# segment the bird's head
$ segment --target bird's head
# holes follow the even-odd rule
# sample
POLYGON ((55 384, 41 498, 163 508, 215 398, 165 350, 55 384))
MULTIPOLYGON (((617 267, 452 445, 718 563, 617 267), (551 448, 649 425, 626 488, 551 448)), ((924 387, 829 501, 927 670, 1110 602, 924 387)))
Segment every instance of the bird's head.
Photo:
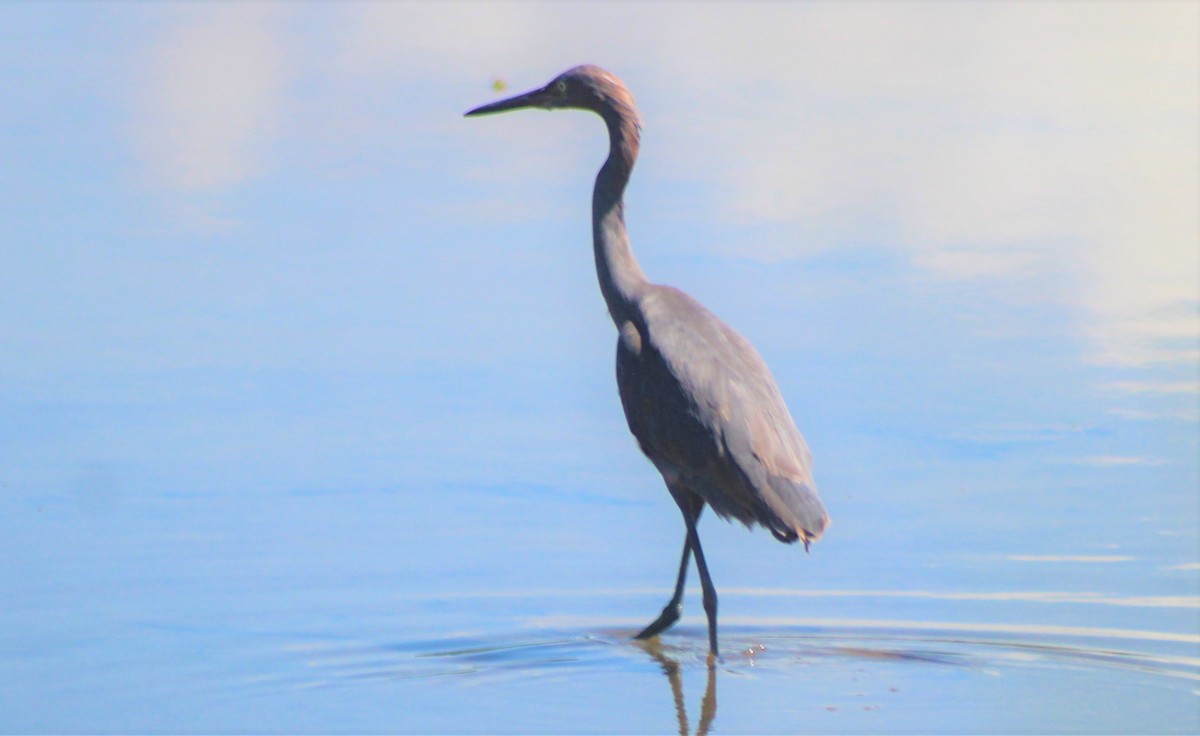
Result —
POLYGON ((580 65, 572 68, 560 74, 543 87, 502 100, 477 107, 467 112, 465 116, 476 116, 529 108, 553 109, 568 108, 589 110, 605 116, 613 112, 636 121, 638 116, 631 95, 619 78, 596 65, 580 65))

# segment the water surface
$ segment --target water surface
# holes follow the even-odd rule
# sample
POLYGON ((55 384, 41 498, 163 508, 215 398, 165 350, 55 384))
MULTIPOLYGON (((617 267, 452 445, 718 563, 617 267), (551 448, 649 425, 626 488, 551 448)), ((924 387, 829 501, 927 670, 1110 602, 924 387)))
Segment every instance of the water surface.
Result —
POLYGON ((0 3, 0 682, 0 732, 797 733, 1200 733, 1200 239, 1196 5, 1184 3, 866 4, 134 4, 0 3), (589 60, 610 67, 630 84, 647 124, 626 211, 634 246, 650 278, 684 288, 746 335, 769 362, 816 459, 815 477, 834 524, 810 553, 705 515, 699 528, 721 602, 721 660, 709 669, 699 597, 690 589, 682 624, 648 645, 628 639, 667 602, 684 534, 679 513, 625 428, 613 380, 614 331, 596 286, 588 220, 591 178, 604 157, 604 125, 582 112, 462 119, 461 112, 589 60))

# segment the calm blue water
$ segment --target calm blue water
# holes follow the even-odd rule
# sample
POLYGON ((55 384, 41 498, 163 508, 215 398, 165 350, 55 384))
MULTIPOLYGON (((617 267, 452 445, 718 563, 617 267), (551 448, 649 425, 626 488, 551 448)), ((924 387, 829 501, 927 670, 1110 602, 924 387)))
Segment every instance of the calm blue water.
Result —
POLYGON ((1197 267, 1197 8, 1187 4, 738 5, 198 4, 0 4, 0 683, 0 732, 965 733, 1200 732, 1200 284, 1197 267), (650 277, 687 289, 751 339, 770 363, 816 459, 816 477, 834 525, 810 554, 705 515, 699 529, 720 596, 722 659, 710 670, 698 591, 689 589, 683 623, 651 645, 629 641, 667 602, 683 538, 680 515, 624 426, 613 378, 614 332, 595 283, 587 217, 592 176, 605 153, 601 124, 579 113, 463 120, 460 112, 587 60, 610 66, 631 84, 647 123, 627 211, 635 249, 650 277))
MULTIPOLYGON (((684 623, 653 646, 628 640, 667 599, 683 528, 668 497, 611 416, 591 424, 574 416, 570 398, 516 373, 506 390, 462 380, 461 392, 529 397, 533 416, 507 406, 477 409, 443 389, 447 375, 398 381, 369 376, 327 381, 250 374, 208 382, 180 377, 174 398, 145 381, 139 399, 111 385, 56 403, 8 398, 0 653, 2 726, 11 731, 149 731, 650 732, 941 731, 968 732, 1191 732, 1200 724, 1200 646, 1196 516, 1187 464, 1093 470, 1048 461, 1035 473, 1037 451, 950 460, 908 451, 920 438, 870 432, 820 431, 822 481, 836 524, 810 555, 707 517, 701 529, 721 597, 723 661, 708 671, 703 616, 694 590, 684 623), (540 414, 534 393, 562 402, 562 422, 540 414), (524 436, 499 433, 511 417, 524 436), (489 432, 497 446, 474 443, 489 432)), ((1060 440, 1082 448, 1107 442, 1102 431, 1060 440)))

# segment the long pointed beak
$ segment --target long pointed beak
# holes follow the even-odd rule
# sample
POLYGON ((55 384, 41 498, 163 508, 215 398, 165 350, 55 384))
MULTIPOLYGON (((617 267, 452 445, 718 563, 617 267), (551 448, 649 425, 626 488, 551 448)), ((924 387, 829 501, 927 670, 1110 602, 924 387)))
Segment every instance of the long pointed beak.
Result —
POLYGON ((543 107, 547 94, 545 88, 539 88, 513 97, 480 106, 466 112, 463 116, 477 116, 498 113, 518 109, 537 107, 543 107))

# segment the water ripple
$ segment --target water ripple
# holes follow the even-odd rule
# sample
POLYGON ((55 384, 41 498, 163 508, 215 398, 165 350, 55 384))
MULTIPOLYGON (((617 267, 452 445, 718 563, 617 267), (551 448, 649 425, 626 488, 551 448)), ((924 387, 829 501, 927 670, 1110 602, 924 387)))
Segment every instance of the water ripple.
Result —
MULTIPOLYGON (((1118 668, 1147 675, 1200 681, 1200 656, 1137 649, 1141 642, 1200 643, 1200 636, 1150 631, 1053 626, 874 620, 755 619, 751 624, 732 617, 723 627, 722 670, 732 674, 809 665, 834 665, 866 660, 905 665, 927 665, 987 669, 1037 666, 1118 668)), ((560 625, 526 632, 399 642, 296 642, 285 647, 285 656, 299 658, 307 687, 315 679, 328 685, 366 679, 407 679, 452 676, 487 676, 519 674, 534 677, 574 670, 629 668, 632 660, 645 662, 646 646, 629 638, 637 627, 611 622, 572 627, 560 625)), ((703 628, 683 626, 656 643, 652 659, 661 665, 663 657, 681 667, 702 667, 707 651, 703 628)))

